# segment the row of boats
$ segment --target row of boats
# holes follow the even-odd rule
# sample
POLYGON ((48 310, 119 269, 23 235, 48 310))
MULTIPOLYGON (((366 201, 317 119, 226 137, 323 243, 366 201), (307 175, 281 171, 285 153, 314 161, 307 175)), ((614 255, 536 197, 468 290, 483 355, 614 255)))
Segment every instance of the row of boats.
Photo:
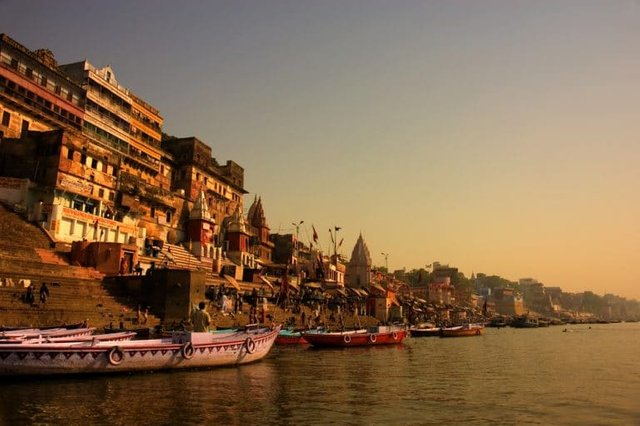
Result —
MULTIPOLYGON (((316 347, 350 347, 400 344, 410 334, 415 337, 429 335, 436 328, 419 326, 407 328, 395 325, 336 331, 321 329, 295 331, 278 326, 266 328, 254 324, 244 328, 211 332, 176 331, 159 338, 136 339, 137 333, 129 331, 96 334, 96 328, 84 327, 59 327, 44 329, 25 329, 5 330, 0 332, 0 376, 8 376, 110 373, 192 368, 206 368, 246 364, 264 359, 274 344, 310 344, 316 347)), ((446 337, 481 335, 482 325, 470 325, 437 329, 440 336, 446 337)))
POLYGON ((255 326, 249 326, 244 329, 212 333, 177 331, 166 337, 136 340, 135 333, 127 332, 104 334, 94 334, 95 328, 85 328, 27 329, 0 332, 0 376, 31 376, 149 371, 191 368, 206 368, 246 364, 260 360, 268 354, 281 328, 262 328, 255 326))
POLYGON ((401 343, 408 334, 414 337, 426 337, 430 336, 449 337, 457 337, 480 336, 484 329, 484 324, 468 324, 451 327, 437 327, 429 323, 425 323, 407 328, 398 326, 382 326, 344 331, 328 332, 321 329, 314 330, 298 331, 290 329, 281 329, 275 343, 280 345, 301 344, 310 344, 317 347, 339 347, 362 346, 393 344, 401 343))

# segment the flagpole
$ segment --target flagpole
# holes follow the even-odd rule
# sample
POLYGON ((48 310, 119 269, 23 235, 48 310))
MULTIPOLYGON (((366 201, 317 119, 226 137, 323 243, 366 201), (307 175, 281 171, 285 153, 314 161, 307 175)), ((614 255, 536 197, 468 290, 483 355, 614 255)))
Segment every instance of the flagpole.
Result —
POLYGON ((338 263, 337 250, 337 234, 341 227, 335 226, 334 227, 334 233, 335 238, 333 242, 334 242, 334 260, 336 267, 338 263))

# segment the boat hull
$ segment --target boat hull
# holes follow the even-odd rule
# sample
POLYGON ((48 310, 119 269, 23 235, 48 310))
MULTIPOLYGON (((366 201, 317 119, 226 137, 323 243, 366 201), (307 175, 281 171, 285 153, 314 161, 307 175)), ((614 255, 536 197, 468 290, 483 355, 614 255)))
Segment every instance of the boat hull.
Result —
POLYGON ((8 376, 111 373, 193 368, 206 368, 244 364, 258 361, 265 357, 271 348, 280 329, 250 332, 236 332, 221 336, 215 336, 209 333, 184 333, 184 338, 180 337, 168 339, 138 340, 118 342, 100 342, 94 345, 90 342, 37 344, 3 345, 0 349, 0 376, 8 376))
POLYGON ((308 344, 308 341, 302 336, 301 332, 297 332, 288 330, 281 330, 276 339, 275 342, 276 345, 293 345, 308 344))
POLYGON ((470 327, 462 326, 460 327, 442 328, 440 332, 440 337, 463 337, 480 336, 484 328, 480 326, 472 326, 470 327))
POLYGON ((365 331, 314 333, 302 333, 303 337, 312 345, 318 347, 346 347, 369 346, 401 344, 407 334, 406 330, 402 329, 392 331, 386 332, 369 332, 365 331))
POLYGON ((410 328, 409 331, 411 337, 436 337, 440 336, 440 328, 426 328, 422 329, 418 328, 410 328))

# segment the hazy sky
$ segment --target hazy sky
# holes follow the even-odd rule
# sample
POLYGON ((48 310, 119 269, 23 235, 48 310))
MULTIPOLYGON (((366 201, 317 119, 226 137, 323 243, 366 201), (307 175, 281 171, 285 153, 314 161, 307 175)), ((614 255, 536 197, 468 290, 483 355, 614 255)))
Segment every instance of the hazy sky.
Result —
POLYGON ((90 1, 0 0, 0 29, 32 50, 48 47, 62 64, 87 58, 99 68, 110 63, 119 82, 156 107, 165 119, 165 132, 178 136, 195 136, 209 144, 220 163, 231 159, 245 167, 246 208, 257 194, 261 197, 272 232, 292 232, 292 222, 304 220, 300 235, 307 241, 313 223, 326 250, 331 246, 327 229, 340 225, 341 252, 349 255, 361 231, 376 265, 384 265, 383 252, 388 253, 389 269, 418 268, 436 261, 458 267, 466 276, 480 272, 512 279, 531 277, 568 291, 589 290, 640 299, 640 54, 640 2, 631 0, 442 1, 368 0, 90 1))

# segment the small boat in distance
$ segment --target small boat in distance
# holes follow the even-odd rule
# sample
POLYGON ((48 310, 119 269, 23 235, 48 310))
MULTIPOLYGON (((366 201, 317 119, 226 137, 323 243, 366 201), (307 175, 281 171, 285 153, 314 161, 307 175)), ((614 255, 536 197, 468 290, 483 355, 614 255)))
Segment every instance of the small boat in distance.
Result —
POLYGON ((510 325, 515 328, 535 328, 539 327, 539 322, 537 317, 530 316, 530 315, 525 314, 516 317, 513 319, 510 325))
POLYGON ((481 324, 466 324, 459 326, 442 328, 440 333, 440 337, 459 337, 480 336, 485 326, 481 324))
POLYGON ((302 336, 312 345, 316 347, 344 347, 367 346, 401 344, 407 334, 407 330, 403 327, 391 326, 377 326, 366 329, 361 329, 345 331, 331 332, 326 332, 308 331, 302 332, 302 336))

